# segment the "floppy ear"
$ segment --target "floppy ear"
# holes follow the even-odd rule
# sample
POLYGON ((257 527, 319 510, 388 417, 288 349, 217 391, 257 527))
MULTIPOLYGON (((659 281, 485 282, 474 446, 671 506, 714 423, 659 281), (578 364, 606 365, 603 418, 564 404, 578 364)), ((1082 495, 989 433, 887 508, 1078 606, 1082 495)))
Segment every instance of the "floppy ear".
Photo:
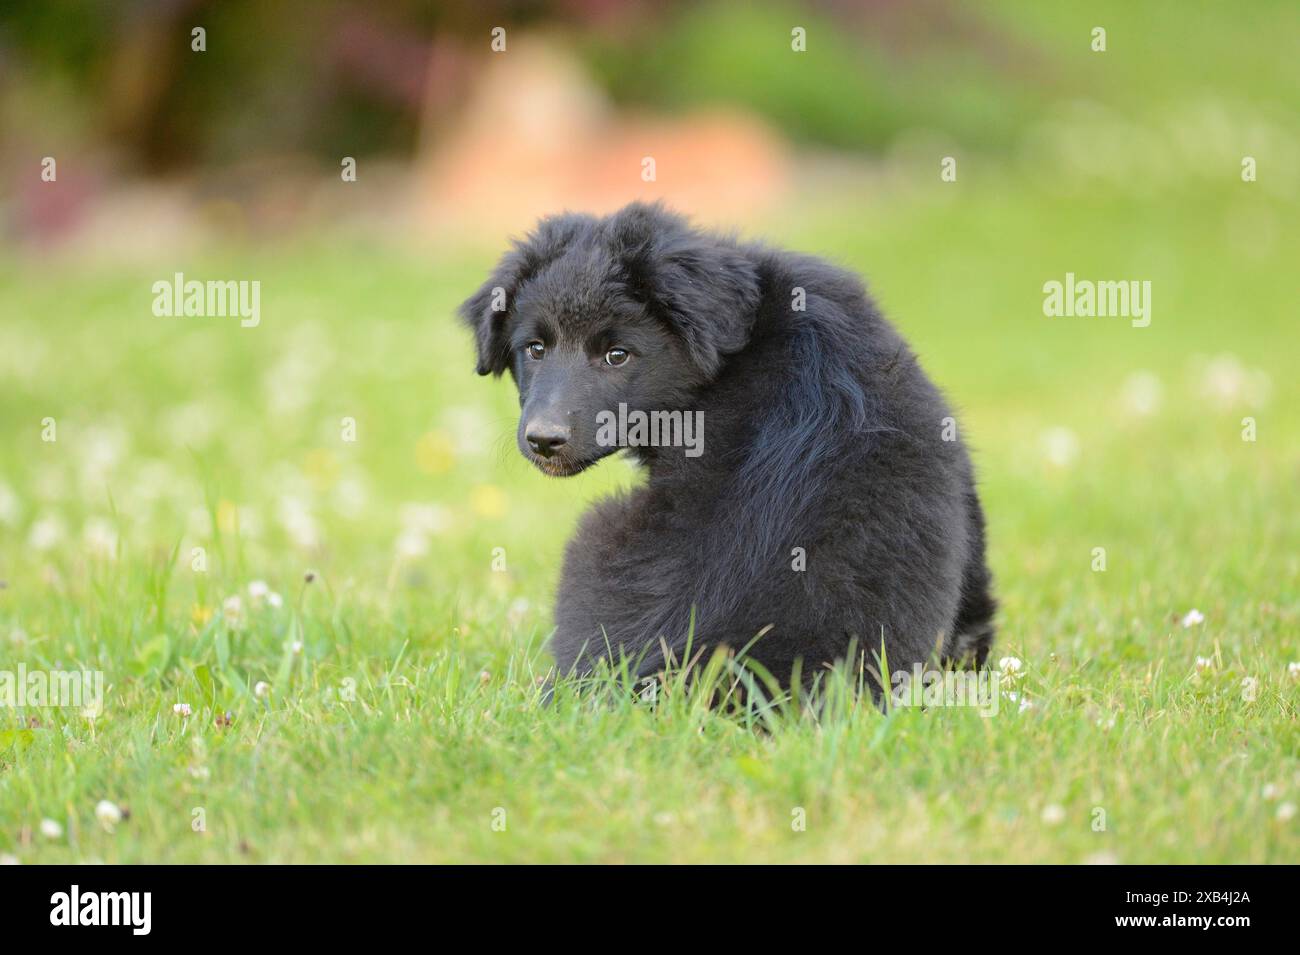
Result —
POLYGON ((566 215, 543 219, 527 238, 515 242, 512 249, 504 255, 486 282, 458 308, 459 315, 474 333, 477 357, 476 372, 481 375, 501 375, 510 364, 509 338, 507 331, 516 296, 522 287, 542 269, 561 255, 583 226, 591 221, 589 217, 566 215))
POLYGON ((725 356, 743 349, 749 339, 762 295, 756 265, 729 239, 693 230, 684 219, 666 211, 662 206, 634 203, 617 214, 611 223, 616 250, 630 291, 683 339, 691 358, 709 378, 715 376, 725 356))

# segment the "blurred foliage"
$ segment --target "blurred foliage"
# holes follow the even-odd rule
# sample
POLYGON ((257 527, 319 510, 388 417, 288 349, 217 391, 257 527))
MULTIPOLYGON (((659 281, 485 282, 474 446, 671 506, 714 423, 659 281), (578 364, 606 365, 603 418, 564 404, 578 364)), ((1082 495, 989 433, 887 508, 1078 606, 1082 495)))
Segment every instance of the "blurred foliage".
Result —
POLYGON ((0 12, 0 47, 9 63, 10 82, 44 91, 53 80, 74 93, 67 110, 94 103, 91 133, 126 151, 148 171, 199 163, 220 163, 259 154, 301 151, 334 159, 338 141, 356 143, 358 152, 409 151, 416 141, 422 107, 454 102, 472 70, 464 49, 468 35, 486 36, 486 22, 505 22, 526 28, 549 15, 544 3, 429 4, 412 0, 387 0, 379 4, 299 0, 268 4, 244 0, 113 3, 67 0, 8 0, 0 12), (193 27, 207 31, 203 55, 190 55, 193 27), (428 88, 435 78, 448 87, 441 91, 428 88))
POLYGON ((1285 105, 1300 102, 1300 78, 1292 67, 1300 7, 1280 0, 1264 0, 1214 16, 1186 16, 1183 4, 1102 2, 1079 8, 1005 0, 975 7, 948 1, 802 4, 711 0, 705 3, 517 2, 431 4, 407 0, 368 4, 344 0, 261 4, 247 0, 112 3, 71 0, 9 0, 0 11, 0 55, 9 95, 43 100, 50 110, 84 118, 82 134, 112 144, 149 171, 260 154, 300 152, 333 158, 338 141, 352 142, 355 153, 409 152, 422 137, 437 136, 460 108, 486 60, 491 27, 549 34, 579 51, 601 87, 620 105, 668 112, 723 103, 754 110, 797 141, 879 152, 911 129, 928 130, 971 147, 999 149, 1065 99, 1085 98, 1123 109, 1159 107, 1200 87, 1207 95, 1259 97, 1285 105), (1089 49, 1091 30, 1100 23, 1109 29, 1108 51, 1102 60, 1089 49), (190 57, 190 29, 199 24, 207 30, 207 52, 190 57), (806 29, 807 52, 791 53, 791 30, 806 29))
POLYGON ((620 100, 676 108, 725 102, 745 106, 769 118, 792 138, 842 147, 882 148, 903 130, 915 127, 940 129, 976 146, 1004 143, 1029 112, 1042 108, 1044 85, 1023 83, 1023 71, 1038 58, 1034 51, 973 18, 950 29, 941 29, 952 12, 946 5, 874 5, 872 16, 860 15, 850 22, 838 22, 829 13, 785 4, 753 5, 728 1, 692 6, 664 24, 662 31, 645 39, 631 70, 627 40, 597 36, 588 49, 602 83, 620 100), (791 53, 793 27, 806 29, 806 53, 791 53), (880 27, 907 45, 890 49, 880 27))
POLYGON ((1294 4, 1259 2, 1218 17, 1188 17, 1179 3, 1097 4, 1078 9, 1010 1, 972 7, 943 0, 847 4, 738 3, 518 2, 432 4, 403 0, 372 4, 297 0, 269 5, 246 0, 112 3, 71 0, 9 0, 0 11, 0 46, 9 83, 46 94, 54 80, 71 92, 70 102, 52 104, 90 119, 86 134, 109 141, 149 170, 238 159, 250 153, 304 152, 332 159, 341 140, 360 153, 412 150, 424 126, 432 136, 458 109, 484 60, 492 26, 559 34, 581 51, 600 85, 620 104, 670 111, 723 103, 754 110, 796 140, 880 152, 909 129, 929 130, 972 147, 1000 148, 1062 98, 1085 96, 1123 107, 1186 93, 1200 78, 1194 67, 1226 56, 1235 68, 1215 72, 1214 91, 1225 96, 1259 94, 1294 103, 1300 98, 1300 80, 1289 66, 1300 15, 1294 4), (1103 71, 1089 48, 1090 30, 1100 22, 1113 31, 1103 71), (190 29, 198 24, 208 31, 207 51, 189 57, 190 29), (791 53, 791 31, 796 25, 807 30, 807 52, 791 53))

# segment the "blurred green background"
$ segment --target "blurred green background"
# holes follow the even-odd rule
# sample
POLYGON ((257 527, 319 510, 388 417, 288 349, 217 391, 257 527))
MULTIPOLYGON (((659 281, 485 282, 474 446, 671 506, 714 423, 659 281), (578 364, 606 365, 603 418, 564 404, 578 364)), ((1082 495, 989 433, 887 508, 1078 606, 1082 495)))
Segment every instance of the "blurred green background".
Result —
MULTIPOLYGON (((955 403, 979 470, 1003 612, 999 648, 1069 670, 1098 693, 1106 674, 1185 671, 1215 647, 1266 682, 1276 706, 1261 756, 1268 778, 1296 778, 1295 696, 1284 665, 1295 658, 1300 552, 1296 264, 1300 254, 1300 7, 1293 3, 701 3, 83 3, 10 0, 0 19, 0 662, 97 665, 134 707, 163 712, 218 643, 224 601, 264 579, 311 621, 302 693, 338 676, 461 656, 495 675, 544 642, 561 548, 586 501, 638 478, 619 459, 570 482, 544 480, 514 450, 515 396, 508 384, 475 378, 468 339, 451 317, 505 244, 542 213, 659 197, 706 223, 834 259, 860 273, 955 403), (237 317, 155 317, 152 283, 185 277, 261 282, 261 325, 242 329, 237 317), (1043 316, 1043 283, 1078 278, 1152 282, 1152 322, 1043 316), (310 567, 329 588, 329 603, 316 605, 301 575, 310 567), (1207 616, 1198 629, 1177 623, 1194 606, 1207 616), (207 572, 191 572, 193 548, 208 552, 207 572), (1093 548, 1107 548, 1107 572, 1093 572, 1093 548), (956 159, 956 181, 940 179, 943 157, 956 159), (1243 157, 1256 160, 1257 179, 1242 181, 1243 157), (509 570, 493 572, 494 548, 504 548, 509 570), (41 179, 44 158, 57 160, 57 180, 41 179), (58 441, 42 441, 44 419, 55 419, 58 441), (806 51, 791 49, 793 28, 806 30, 806 51), (356 159, 356 182, 340 176, 345 157, 356 159), (191 49, 193 27, 206 30, 204 52, 191 49)), ((232 684, 271 678, 293 621, 274 617, 259 622, 228 666, 232 684)), ((1261 823, 1243 814, 1234 830, 1209 833, 1198 851, 1268 859, 1261 823)), ((1122 856, 1180 858, 1175 821, 1122 856)), ((30 814, 34 800, 0 776, 0 805, 30 814)), ((87 781, 49 782, 56 804, 87 781)), ((1208 772, 1228 750, 1209 749, 1196 765, 1208 772)), ((1043 858, 1069 861, 1086 853, 1044 848, 1043 858)))

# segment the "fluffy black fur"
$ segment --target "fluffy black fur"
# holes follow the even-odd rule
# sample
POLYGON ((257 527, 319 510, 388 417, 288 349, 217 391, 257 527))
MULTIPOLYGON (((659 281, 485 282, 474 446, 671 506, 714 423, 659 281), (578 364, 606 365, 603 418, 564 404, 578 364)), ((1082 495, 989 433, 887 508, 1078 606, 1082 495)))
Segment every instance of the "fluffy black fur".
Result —
POLYGON ((548 218, 504 256, 493 275, 460 309, 476 338, 479 374, 512 374, 520 393, 519 447, 548 475, 574 475, 616 449, 596 443, 596 413, 618 409, 703 411, 704 453, 688 458, 681 447, 631 448, 649 470, 646 486, 599 502, 584 516, 566 551, 551 646, 561 672, 586 672, 601 658, 627 656, 643 676, 663 668, 666 653, 682 662, 694 611, 692 647, 741 649, 784 681, 798 664, 804 677, 858 649, 873 668, 883 647, 891 670, 937 660, 983 664, 992 641, 995 604, 984 557, 984 523, 966 448, 944 431, 952 412, 895 329, 881 316, 856 276, 820 260, 703 232, 659 206, 633 204, 606 218, 567 214, 548 218), (797 289, 805 290, 806 310, 793 309, 797 289), (797 547, 806 555, 806 570, 797 570, 797 547), (628 355, 616 368, 609 349, 628 355))

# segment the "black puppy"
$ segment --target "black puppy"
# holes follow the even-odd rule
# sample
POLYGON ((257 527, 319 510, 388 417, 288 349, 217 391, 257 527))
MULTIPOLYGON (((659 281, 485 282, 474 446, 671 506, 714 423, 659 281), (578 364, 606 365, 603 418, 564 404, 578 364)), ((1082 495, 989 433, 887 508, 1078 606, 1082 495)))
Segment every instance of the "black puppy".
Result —
POLYGON ((702 232, 657 205, 633 204, 606 218, 567 214, 548 218, 504 256, 493 275, 460 309, 476 338, 479 374, 511 372, 520 394, 519 448, 544 474, 573 476, 626 443, 649 471, 645 487, 601 501, 585 515, 566 550, 551 647, 561 672, 588 672, 598 659, 627 657, 640 675, 652 674, 691 648, 732 647, 787 681, 798 659, 804 677, 857 649, 875 669, 883 648, 891 671, 937 660, 982 665, 990 648, 995 607, 984 557, 984 524, 969 460, 946 403, 893 327, 881 316, 856 277, 822 261, 702 232))

